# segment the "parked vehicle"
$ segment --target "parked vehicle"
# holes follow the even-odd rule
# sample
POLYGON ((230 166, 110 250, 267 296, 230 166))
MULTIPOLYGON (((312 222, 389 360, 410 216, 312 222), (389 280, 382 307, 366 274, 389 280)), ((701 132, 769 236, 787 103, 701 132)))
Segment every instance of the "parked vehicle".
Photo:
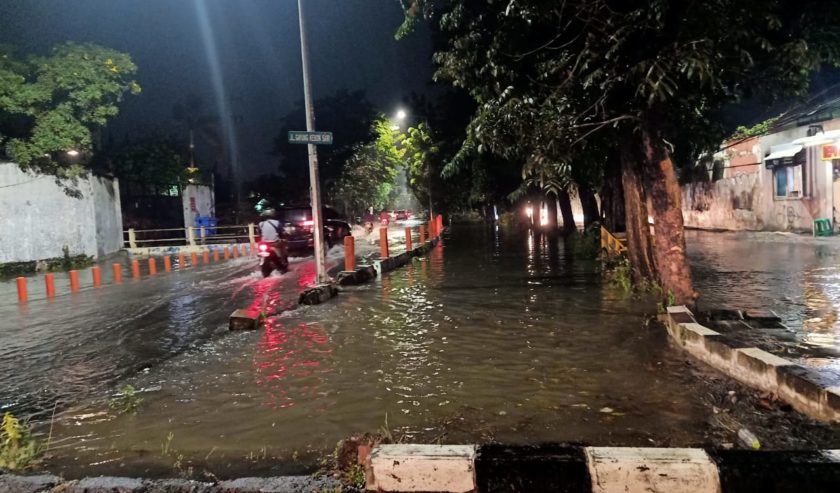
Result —
MULTIPOLYGON (((311 207, 304 206, 302 207, 285 207, 277 209, 277 218, 283 223, 289 250, 297 252, 314 249, 314 222, 311 207)), ((343 242, 343 237, 351 235, 351 227, 340 215, 337 211, 329 207, 323 207, 324 229, 324 241, 328 248, 343 242)))
POLYGON ((410 219, 411 214, 410 211, 406 210, 397 210, 395 213, 395 219, 398 221, 404 221, 410 219))
POLYGON ((282 239, 277 241, 271 242, 260 241, 257 245, 257 255, 259 259, 259 265, 263 277, 267 277, 275 270, 284 273, 288 270, 289 263, 288 258, 288 250, 286 240, 282 239))

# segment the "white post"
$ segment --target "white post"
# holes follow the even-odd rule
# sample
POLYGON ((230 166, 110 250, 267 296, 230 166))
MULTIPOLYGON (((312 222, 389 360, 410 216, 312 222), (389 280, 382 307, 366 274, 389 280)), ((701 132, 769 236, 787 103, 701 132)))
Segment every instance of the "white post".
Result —
POLYGON ((196 246, 195 235, 195 227, 191 226, 187 228, 188 237, 188 241, 190 246, 196 246))
MULTIPOLYGON (((309 143, 308 147, 311 199, 314 233, 314 249, 316 265, 316 284, 327 282, 325 267, 323 236, 324 231, 321 204, 318 166, 316 145, 309 143)), ((304 21, 303 0, 298 0, 298 6, 301 46, 302 68, 304 87, 304 96, 307 132, 315 132, 314 108, 312 103, 311 86, 309 78, 309 64, 308 47, 304 21)))
POLYGON ((129 245, 131 249, 137 248, 136 239, 136 233, 133 227, 128 230, 129 245))

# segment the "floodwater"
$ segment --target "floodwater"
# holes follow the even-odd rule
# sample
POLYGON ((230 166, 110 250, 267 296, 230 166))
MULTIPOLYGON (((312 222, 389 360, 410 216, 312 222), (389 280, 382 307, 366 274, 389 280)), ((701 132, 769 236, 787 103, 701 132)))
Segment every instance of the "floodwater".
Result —
MULTIPOLYGON (((685 446, 709 444, 711 406, 701 397, 711 392, 707 369, 686 363, 686 356, 669 344, 661 327, 648 322, 656 301, 630 297, 603 282, 594 262, 574 261, 561 240, 482 227, 455 227, 431 254, 366 286, 345 289, 338 298, 318 307, 295 308, 297 293, 314 278, 312 262, 296 262, 287 275, 265 279, 254 277, 252 261, 241 259, 191 272, 175 273, 28 304, 26 312, 11 304, 2 305, 0 406, 20 412, 37 412, 41 436, 52 433, 47 469, 71 477, 95 474, 212 477, 307 471, 341 439, 355 433, 383 431, 398 439, 436 443, 579 441, 598 445, 685 446), (228 333, 227 317, 234 308, 266 306, 271 314, 262 330, 228 333), (143 400, 137 413, 120 414, 108 408, 107 400, 126 384, 134 385, 143 400)), ((711 270, 727 268, 726 255, 715 240, 699 235, 692 238, 692 260, 710 265, 697 268, 703 292, 737 288, 742 300, 721 296, 722 301, 749 302, 748 288, 711 270)), ((771 286, 746 281, 757 297, 771 286)), ((750 280, 747 264, 735 274, 750 280)))

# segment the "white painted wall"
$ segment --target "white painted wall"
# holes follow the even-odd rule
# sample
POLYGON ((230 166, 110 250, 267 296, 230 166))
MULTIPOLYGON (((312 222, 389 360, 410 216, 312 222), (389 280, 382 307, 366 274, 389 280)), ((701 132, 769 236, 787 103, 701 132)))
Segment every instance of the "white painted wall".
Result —
POLYGON ((74 187, 81 194, 80 198, 69 196, 53 177, 22 171, 15 163, 0 163, 0 262, 13 262, 37 260, 63 256, 63 247, 68 247, 70 255, 82 254, 97 257, 118 251, 122 245, 122 222, 119 198, 119 188, 116 180, 89 176, 76 180, 74 187))
POLYGON ((682 204, 685 226, 703 229, 738 230, 799 231, 811 232, 814 219, 834 217, 832 162, 820 160, 818 147, 808 148, 806 152, 811 193, 810 197, 785 198, 775 197, 773 171, 764 166, 763 159, 772 146, 788 143, 807 134, 807 127, 798 127, 759 138, 755 151, 762 162, 758 172, 743 173, 711 183, 693 183, 682 187, 682 204))

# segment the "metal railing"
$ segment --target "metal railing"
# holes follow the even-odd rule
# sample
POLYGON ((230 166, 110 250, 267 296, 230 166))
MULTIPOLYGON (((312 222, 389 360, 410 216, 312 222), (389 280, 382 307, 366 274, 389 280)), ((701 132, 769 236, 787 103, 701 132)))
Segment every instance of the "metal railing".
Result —
POLYGON ((211 243, 234 243, 240 240, 247 240, 249 244, 256 241, 255 224, 220 226, 206 226, 179 228, 146 229, 140 230, 132 228, 124 231, 124 247, 133 249, 154 246, 196 246, 211 243), (180 234, 173 237, 174 232, 180 232, 180 234))
POLYGON ((608 231, 605 227, 601 226, 600 229, 600 235, 601 249, 612 255, 619 255, 627 249, 626 245, 618 238, 608 231))

